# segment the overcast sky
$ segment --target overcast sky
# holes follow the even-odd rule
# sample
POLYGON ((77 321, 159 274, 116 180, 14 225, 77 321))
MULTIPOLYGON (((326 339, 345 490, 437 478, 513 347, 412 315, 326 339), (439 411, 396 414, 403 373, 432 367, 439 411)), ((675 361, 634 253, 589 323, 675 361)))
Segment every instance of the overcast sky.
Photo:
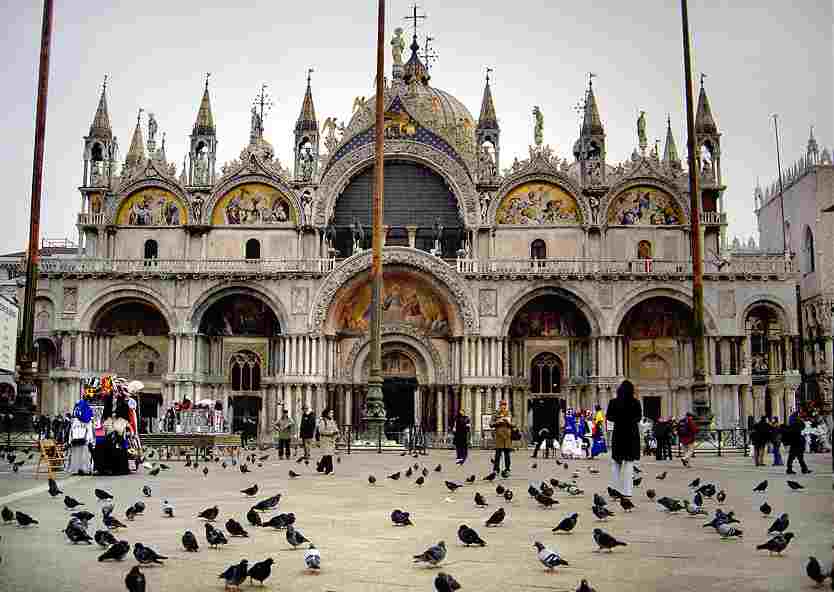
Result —
MULTIPOLYGON (((312 66, 315 104, 320 124, 330 114, 347 121, 354 97, 372 95, 377 2, 373 0, 237 1, 145 0, 138 2, 56 0, 47 122, 42 237, 76 239, 75 220, 79 208, 83 142, 96 108, 103 74, 109 74, 109 105, 112 124, 125 157, 139 106, 156 114, 160 132, 167 132, 167 155, 180 168, 201 95, 205 71, 211 71, 211 99, 219 137, 218 164, 236 157, 248 140, 250 103, 262 83, 267 83, 276 105, 265 121, 266 135, 288 167, 292 130, 300 108, 307 68, 312 66)), ((533 135, 532 105, 540 105, 545 121, 545 140, 561 157, 569 156, 579 126, 573 107, 582 97, 589 71, 596 73, 595 90, 607 135, 609 163, 626 160, 637 143, 635 122, 639 109, 647 112, 649 140, 665 138, 666 113, 670 113, 681 156, 685 157, 681 25, 677 0, 589 0, 585 2, 423 0, 420 5, 428 16, 421 30, 433 36, 440 59, 432 69, 432 84, 457 96, 478 117, 485 66, 493 67, 493 91, 501 127, 502 168, 525 156, 533 135)), ((770 182, 777 170, 771 113, 779 113, 784 166, 804 153, 811 123, 824 147, 834 144, 832 0, 689 0, 696 69, 707 73, 706 86, 722 137, 722 159, 731 236, 753 233, 752 193, 757 177, 770 182)), ((2 129, 0 157, 7 182, 7 209, 0 220, 0 249, 19 250, 27 241, 38 59, 42 4, 36 0, 3 3, 0 14, 7 27, 0 44, 6 65, 0 102, 2 129)), ((411 10, 408 0, 389 0, 386 39, 411 10)))

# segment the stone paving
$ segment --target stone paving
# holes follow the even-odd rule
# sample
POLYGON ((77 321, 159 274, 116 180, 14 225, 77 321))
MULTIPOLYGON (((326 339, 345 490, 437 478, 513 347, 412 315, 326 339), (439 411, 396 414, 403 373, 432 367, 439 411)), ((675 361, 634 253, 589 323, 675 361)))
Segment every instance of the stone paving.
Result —
MULTIPOLYGON (((590 510, 592 492, 606 492, 608 461, 571 461, 568 471, 540 458, 536 470, 525 451, 514 452, 512 477, 499 481, 516 493, 512 503, 500 503, 492 485, 480 480, 488 470, 488 453, 475 450, 464 468, 456 467, 450 451, 434 451, 416 460, 393 453, 343 455, 334 476, 321 476, 303 465, 272 459, 249 475, 211 463, 208 477, 174 462, 171 470, 153 478, 140 473, 118 478, 74 477, 58 480, 63 489, 100 516, 92 488, 101 487, 116 495, 116 512, 122 519, 126 506, 142 498, 149 508, 116 537, 133 542, 139 541, 170 557, 165 566, 144 569, 150 591, 223 591, 220 571, 246 557, 251 563, 271 556, 277 561, 267 589, 300 592, 433 590, 433 577, 441 570, 415 566, 410 557, 443 538, 449 551, 443 567, 469 591, 574 591, 582 576, 599 592, 638 590, 698 591, 723 590, 752 591, 799 590, 811 587, 803 568, 811 553, 830 566, 832 551, 832 479, 830 455, 810 455, 814 475, 794 477, 807 487, 799 493, 787 489, 783 467, 754 468, 749 457, 698 457, 687 471, 677 462, 643 461, 643 484, 635 490, 636 511, 625 515, 612 503, 617 515, 606 524, 597 523, 590 510), (725 542, 703 525, 705 518, 663 514, 645 496, 646 489, 655 488, 659 495, 685 497, 689 480, 715 481, 728 492, 724 510, 733 509, 742 521, 744 540, 725 542), (323 569, 317 576, 304 571, 303 550, 291 550, 282 531, 249 528, 244 515, 253 502, 237 491, 254 483, 261 487, 257 500, 277 492, 284 494, 278 510, 296 512, 299 528, 321 549, 323 569), (767 497, 775 512, 789 512, 790 528, 797 536, 781 558, 755 549, 772 521, 761 518, 752 486, 766 477, 770 482, 767 497), (233 539, 223 550, 208 550, 198 511, 219 504, 218 527, 232 516, 248 528, 250 539, 233 539), (531 480, 570 478, 575 469, 586 495, 575 498, 557 491, 558 506, 545 511, 525 492, 531 480), (537 562, 532 544, 537 539, 558 552, 571 564, 550 574, 537 562), (411 479, 387 480, 385 475, 419 461, 431 471, 425 485, 419 489, 411 479), (597 525, 629 544, 610 553, 596 553, 590 532, 597 525), (474 527, 489 544, 484 548, 464 548, 455 535, 462 522, 474 527), (580 512, 579 524, 571 535, 555 535, 550 530, 568 512, 580 512), (410 511, 416 526, 397 529, 388 516, 394 507, 410 511), (202 548, 195 555, 184 552, 179 539, 187 528, 195 533, 202 548), (503 504, 508 514, 504 526, 485 529, 484 522, 493 509, 503 504), (479 480, 450 495, 442 480, 460 481, 474 472, 479 480), (177 508, 173 519, 161 517, 160 502, 167 497, 177 508), (490 502, 490 509, 477 509, 472 500, 477 490, 490 502), (144 484, 153 486, 153 498, 144 498, 140 491, 144 484), (289 468, 303 473, 299 479, 288 480, 289 468), (669 470, 665 481, 656 481, 656 473, 669 470), (367 483, 369 473, 378 477, 375 487, 367 483), (598 475, 589 474, 590 465, 601 469, 598 475), (442 473, 432 471, 441 462, 442 473)), ((123 578, 135 561, 131 555, 121 563, 97 563, 98 546, 71 545, 60 531, 69 519, 61 498, 48 497, 45 482, 23 474, 0 474, 4 492, 12 491, 0 503, 38 518, 41 525, 24 530, 12 525, 0 527, 0 591, 89 592, 124 590, 123 578)), ((102 526, 98 515, 89 532, 102 526)))

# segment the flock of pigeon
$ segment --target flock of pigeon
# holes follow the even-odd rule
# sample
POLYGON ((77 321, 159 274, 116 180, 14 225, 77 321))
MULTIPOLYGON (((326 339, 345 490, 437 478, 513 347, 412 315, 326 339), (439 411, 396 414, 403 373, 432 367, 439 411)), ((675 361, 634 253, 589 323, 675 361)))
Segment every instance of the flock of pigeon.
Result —
MULTIPOLYGON (((131 551, 138 564, 131 568, 124 580, 128 592, 145 592, 145 577, 140 568, 163 564, 168 557, 140 542, 130 543, 119 536, 129 526, 114 515, 114 495, 102 489, 95 489, 94 494, 100 507, 102 528, 89 535, 89 523, 97 517, 85 503, 63 493, 54 479, 49 479, 48 493, 53 499, 63 495, 63 505, 71 513, 67 526, 61 531, 72 544, 97 545, 104 550, 98 557, 98 562, 123 561, 131 551)), ((712 519, 704 524, 724 540, 740 540, 743 536, 740 521, 731 510, 726 512, 720 507, 727 501, 727 493, 715 484, 697 478, 688 484, 688 494, 681 499, 657 495, 655 489, 646 488, 645 497, 661 511, 672 515, 681 513, 692 517, 709 516, 704 504, 714 499, 717 504, 712 519)), ((253 528, 284 531, 287 543, 293 549, 304 549, 303 560, 306 573, 315 574, 323 568, 320 551, 297 527, 295 513, 276 513, 266 520, 263 513, 276 512, 283 494, 277 493, 254 503, 245 515, 246 522, 253 528)), ((629 544, 600 528, 620 511, 627 515, 636 509, 635 501, 608 486, 607 498, 600 493, 593 493, 591 511, 597 522, 591 533, 596 550, 610 552, 629 544)), ((546 511, 559 503, 556 491, 571 497, 585 496, 585 491, 577 485, 581 474, 574 469, 569 480, 550 479, 530 483, 527 492, 532 501, 546 511)), ((203 521, 205 543, 212 550, 229 544, 229 538, 250 538, 242 523, 229 516, 225 523, 225 531, 216 525, 221 510, 216 505, 200 511, 195 517, 203 521)), ((228 567, 218 577, 225 582, 227 590, 235 590, 247 580, 263 584, 270 576, 275 562, 271 557, 250 565, 246 558, 228 567)), ((781 512, 766 531, 768 540, 756 546, 756 550, 781 555, 796 535, 789 531, 789 515, 781 512)), ((496 483, 494 492, 502 506, 493 511, 484 522, 484 528, 500 527, 509 514, 504 506, 513 502, 514 492, 502 483, 496 483)), ((533 544, 536 559, 551 573, 570 563, 556 550, 536 540, 533 544)), ((438 568, 447 558, 446 542, 441 540, 413 557, 414 563, 438 568)), ((429 469, 416 463, 386 477, 393 481, 415 477, 414 484, 422 488, 431 474, 429 469)), ((466 547, 484 547, 488 544, 471 524, 459 524, 457 539, 466 547)), ((824 569, 816 558, 810 556, 805 572, 819 586, 829 578, 834 591, 834 570, 824 569)), ((21 529, 39 524, 38 520, 23 512, 3 507, 0 514, 4 523, 16 522, 21 529)), ((436 592, 452 592, 462 587, 452 574, 441 572, 433 579, 436 592)), ((573 512, 563 517, 551 531, 555 534, 571 534, 579 523, 580 513, 573 512)), ((774 512, 766 497, 769 483, 765 480, 752 489, 761 497, 760 513, 767 519, 774 512)), ((391 523, 398 528, 415 525, 411 512, 398 508, 390 513, 391 523)), ((443 485, 453 495, 480 480, 473 474, 459 482, 444 478, 443 485)), ((201 544, 194 532, 186 529, 181 538, 182 548, 188 553, 198 552, 201 544)), ((137 501, 125 509, 124 518, 128 524, 145 514, 147 508, 145 502, 137 501)), ((240 466, 241 473, 251 472, 247 464, 260 467, 270 456, 250 454, 240 466)), ((161 463, 145 463, 146 475, 155 476, 171 467, 161 463)), ((161 499, 161 514, 168 519, 175 516, 175 507, 168 499, 161 499)), ((474 505, 478 508, 487 508, 490 501, 479 491, 474 491, 474 505)), ((239 491, 247 500, 259 494, 258 484, 239 491)), ((595 592, 587 580, 582 578, 576 592, 595 592)), ((642 471, 635 466, 634 486, 639 487, 643 480, 642 471)), ((796 492, 805 489, 799 482, 787 480, 787 487, 796 492)), ((493 472, 481 478, 491 488, 498 475, 493 472)), ((144 499, 154 497, 151 485, 144 485, 141 490, 144 499)), ((185 466, 197 471, 200 463, 187 458, 185 466)), ((377 486, 377 478, 370 474, 367 479, 370 486, 377 486)), ((655 476, 658 484, 666 478, 667 471, 655 476)), ((294 480, 302 475, 290 469, 288 476, 294 480)), ((555 460, 556 464, 569 471, 568 463, 555 460)), ((208 464, 203 464, 203 475, 208 476, 208 464)), ((433 472, 442 473, 442 465, 437 465, 433 472)), ((599 470, 589 467, 590 474, 598 474, 599 470)))

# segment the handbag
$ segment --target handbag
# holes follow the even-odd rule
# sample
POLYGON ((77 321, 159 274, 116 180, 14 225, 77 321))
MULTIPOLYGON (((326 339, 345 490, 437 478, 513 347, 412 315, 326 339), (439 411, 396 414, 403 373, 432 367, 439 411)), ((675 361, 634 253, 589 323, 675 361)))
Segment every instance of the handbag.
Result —
POLYGON ((519 429, 514 427, 511 430, 511 440, 515 441, 519 441, 522 440, 522 435, 519 429))

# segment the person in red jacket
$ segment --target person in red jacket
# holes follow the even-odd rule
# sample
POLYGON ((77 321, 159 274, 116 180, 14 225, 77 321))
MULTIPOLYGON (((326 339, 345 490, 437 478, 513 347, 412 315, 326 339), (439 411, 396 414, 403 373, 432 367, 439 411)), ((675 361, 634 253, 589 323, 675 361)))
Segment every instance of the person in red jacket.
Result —
POLYGON ((687 412, 683 418, 678 423, 677 428, 678 440, 682 450, 681 460, 684 467, 689 467, 689 462, 693 452, 696 436, 698 429, 693 419, 693 413, 687 412))

